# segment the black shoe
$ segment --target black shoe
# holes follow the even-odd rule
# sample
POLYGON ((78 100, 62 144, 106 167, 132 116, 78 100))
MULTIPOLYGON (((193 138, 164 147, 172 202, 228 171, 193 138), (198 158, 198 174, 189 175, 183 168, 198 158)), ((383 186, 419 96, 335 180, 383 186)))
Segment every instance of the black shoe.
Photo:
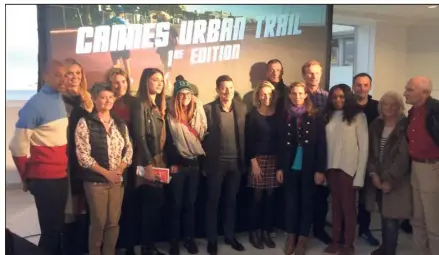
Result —
POLYGON ((74 249, 77 249, 76 245, 75 245, 78 238, 74 235, 77 234, 81 234, 79 233, 75 233, 75 225, 76 221, 71 223, 64 223, 63 230, 61 236, 61 246, 62 254, 65 255, 75 254, 74 249))
POLYGON ((135 250, 134 252, 134 248, 128 248, 127 250, 126 248, 125 255, 136 255, 135 250))
POLYGON ((218 247, 216 241, 215 243, 211 242, 208 242, 207 249, 208 254, 213 255, 217 255, 218 251, 218 247))
POLYGON ((262 236, 263 243, 269 248, 275 248, 275 243, 272 239, 270 235, 267 231, 263 231, 262 236))
POLYGON ((226 237, 225 242, 225 244, 230 245, 234 250, 239 251, 244 251, 245 249, 242 244, 237 241, 236 238, 227 239, 226 237))
POLYGON ((327 233, 325 230, 322 230, 318 231, 314 231, 314 237, 325 244, 328 245, 331 243, 332 243, 332 239, 327 233))
POLYGON ((141 255, 165 255, 165 254, 161 252, 154 246, 142 246, 141 249, 141 255))
POLYGON ((188 253, 193 254, 197 254, 199 252, 198 247, 194 239, 193 238, 189 238, 185 240, 184 247, 187 249, 188 253))
POLYGON ((408 234, 412 234, 413 232, 413 230, 409 220, 404 220, 401 225, 401 229, 406 233, 408 234))
POLYGON ((249 234, 249 240, 252 245, 257 249, 264 249, 264 246, 261 237, 261 231, 251 231, 249 234))
POLYGON ((359 233, 359 237, 364 240, 371 246, 372 246, 376 247, 380 245, 380 242, 374 237, 370 231, 371 230, 366 230, 368 231, 363 231, 359 233))
POLYGON ((169 254, 172 255, 179 255, 180 253, 180 251, 179 242, 175 241, 171 241, 170 243, 170 247, 169 254))

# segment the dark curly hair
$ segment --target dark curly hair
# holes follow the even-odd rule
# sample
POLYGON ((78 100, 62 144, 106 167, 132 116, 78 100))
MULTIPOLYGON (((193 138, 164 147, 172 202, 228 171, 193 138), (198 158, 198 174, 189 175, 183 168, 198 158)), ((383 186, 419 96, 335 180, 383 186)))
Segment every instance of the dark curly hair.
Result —
POLYGON ((343 121, 347 121, 348 124, 352 124, 351 123, 357 114, 362 112, 362 108, 357 102, 353 93, 351 89, 352 88, 345 84, 337 84, 330 89, 327 102, 324 113, 326 124, 331 120, 333 114, 336 110, 333 105, 332 98, 335 90, 339 89, 343 91, 344 95, 344 99, 345 99, 342 111, 343 111, 343 121))

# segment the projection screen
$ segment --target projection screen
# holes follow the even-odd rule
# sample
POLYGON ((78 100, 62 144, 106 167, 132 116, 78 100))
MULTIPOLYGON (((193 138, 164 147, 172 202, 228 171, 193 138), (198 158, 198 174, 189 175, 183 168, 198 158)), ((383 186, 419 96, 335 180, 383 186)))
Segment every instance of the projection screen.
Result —
POLYGON ((172 83, 177 75, 182 75, 190 82, 198 87, 200 100, 207 102, 215 97, 215 81, 218 76, 228 74, 233 78, 237 92, 242 96, 249 92, 259 81, 264 79, 265 67, 264 63, 271 59, 280 59, 284 66, 284 83, 302 80, 301 67, 307 60, 318 60, 325 66, 321 85, 327 88, 329 59, 328 48, 331 36, 332 17, 332 6, 326 5, 39 5, 40 65, 48 59, 64 60, 71 57, 83 65, 89 86, 105 80, 105 75, 110 68, 115 66, 130 70, 133 81, 132 94, 137 90, 141 73, 144 68, 155 67, 165 71, 170 82, 168 91, 172 90, 172 83))

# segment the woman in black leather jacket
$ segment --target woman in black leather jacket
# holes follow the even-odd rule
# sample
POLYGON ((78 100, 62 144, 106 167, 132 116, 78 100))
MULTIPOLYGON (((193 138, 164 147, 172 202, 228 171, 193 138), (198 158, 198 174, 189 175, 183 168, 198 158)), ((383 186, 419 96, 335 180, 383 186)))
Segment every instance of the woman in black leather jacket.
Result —
POLYGON ((144 173, 143 177, 139 177, 136 184, 141 200, 141 255, 161 255, 162 253, 157 250, 154 244, 155 237, 160 223, 160 217, 161 209, 164 199, 163 185, 159 182, 153 172, 153 167, 166 168, 166 163, 164 157, 164 147, 166 138, 165 115, 166 110, 165 87, 163 73, 161 70, 154 68, 147 68, 143 70, 139 84, 139 88, 136 100, 133 102, 132 111, 132 117, 133 137, 136 142, 137 152, 137 165, 144 168, 144 173))

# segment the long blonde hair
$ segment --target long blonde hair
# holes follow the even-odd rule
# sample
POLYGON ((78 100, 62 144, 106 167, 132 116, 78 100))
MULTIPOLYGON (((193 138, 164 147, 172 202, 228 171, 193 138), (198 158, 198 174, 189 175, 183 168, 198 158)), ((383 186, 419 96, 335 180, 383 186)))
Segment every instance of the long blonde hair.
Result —
POLYGON ((80 96, 81 102, 81 107, 85 109, 86 111, 90 112, 93 110, 94 104, 91 95, 88 91, 88 85, 86 77, 83 66, 73 58, 68 58, 64 60, 64 64, 65 64, 67 68, 69 68, 74 65, 76 65, 80 67, 82 75, 81 80, 79 87, 78 94, 80 96))

